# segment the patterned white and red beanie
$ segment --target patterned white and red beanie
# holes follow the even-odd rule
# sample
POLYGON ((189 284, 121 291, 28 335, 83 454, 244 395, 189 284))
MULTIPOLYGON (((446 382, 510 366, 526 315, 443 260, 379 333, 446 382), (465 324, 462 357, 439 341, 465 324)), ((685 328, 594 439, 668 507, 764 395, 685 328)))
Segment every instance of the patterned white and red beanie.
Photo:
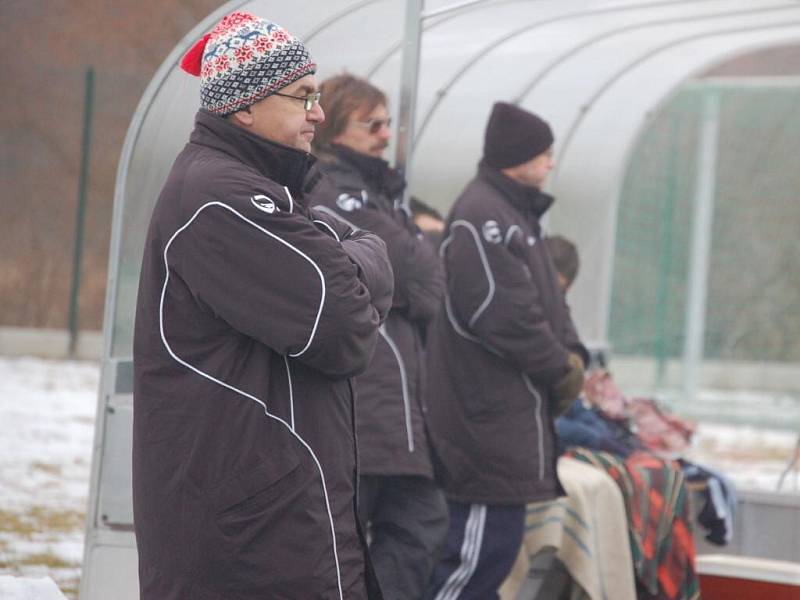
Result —
POLYGON ((181 62, 183 70, 201 78, 201 107, 213 113, 222 116, 241 110, 270 95, 297 80, 316 71, 316 64, 301 41, 277 24, 248 13, 237 11, 227 15, 186 53, 181 62))

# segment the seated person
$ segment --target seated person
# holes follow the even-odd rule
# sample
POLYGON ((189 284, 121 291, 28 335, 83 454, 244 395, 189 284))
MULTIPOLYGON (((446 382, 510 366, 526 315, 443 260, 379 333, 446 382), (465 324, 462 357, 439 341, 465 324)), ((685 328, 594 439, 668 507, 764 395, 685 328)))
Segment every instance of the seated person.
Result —
MULTIPOLYGON (((576 400, 555 423, 566 456, 585 462, 603 470, 615 480, 623 496, 627 515, 629 537, 635 572, 638 597, 672 600, 699 598, 699 584, 695 568, 695 549, 689 512, 689 498, 683 473, 678 463, 660 458, 647 451, 644 443, 630 428, 628 403, 606 371, 596 371, 587 377, 584 397, 576 400)), ((558 273, 562 289, 565 294, 577 275, 579 265, 577 251, 572 243, 562 237, 550 237, 545 240, 558 273)))
POLYGON ((417 197, 412 195, 409 201, 409 207, 413 220, 424 236, 438 248, 442 240, 445 228, 445 223, 444 218, 439 211, 417 197))

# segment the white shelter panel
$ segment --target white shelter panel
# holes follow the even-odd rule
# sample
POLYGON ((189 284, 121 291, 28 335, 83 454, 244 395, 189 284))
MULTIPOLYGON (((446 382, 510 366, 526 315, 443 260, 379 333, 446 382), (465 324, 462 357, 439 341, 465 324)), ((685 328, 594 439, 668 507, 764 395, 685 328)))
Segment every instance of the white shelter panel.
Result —
MULTIPOLYGON (((639 62, 647 67, 637 71, 639 88, 629 98, 637 106, 639 97, 650 97, 648 87, 662 80, 662 73, 649 67, 650 55, 664 48, 674 46, 681 47, 684 40, 707 36, 723 30, 757 29, 764 26, 768 27, 798 15, 798 2, 786 0, 764 0, 756 4, 749 0, 713 0, 673 8, 670 15, 662 15, 630 25, 611 24, 611 28, 603 35, 593 35, 588 44, 563 59, 521 99, 526 106, 536 106, 547 113, 562 136, 559 145, 558 159, 563 154, 573 135, 582 125, 583 117, 591 111, 597 96, 606 93, 616 80, 639 62), (592 65, 591 74, 587 77, 587 64, 592 65)), ((688 55, 671 54, 675 69, 683 72, 683 80, 696 70, 695 62, 699 59, 702 65, 713 64, 705 57, 693 57, 688 55)), ((556 180, 561 169, 557 165, 554 175, 556 180)))
MULTIPOLYGON (((688 0, 663 0, 658 2, 569 0, 561 2, 511 2, 498 5, 479 5, 439 26, 426 30, 418 96, 417 141, 414 160, 414 190, 445 207, 458 191, 461 181, 471 176, 481 153, 483 130, 491 105, 497 100, 512 101, 525 84, 537 76, 543 65, 570 51, 576 44, 601 30, 627 22, 630 16, 660 7, 684 7, 688 0), (441 147, 450 142, 450 149, 441 147), (428 176, 434 169, 437 175, 428 176)), ((590 62, 581 80, 594 80, 593 66, 590 62)), ((555 127, 557 135, 560 129, 548 113, 539 110, 555 127)))
POLYGON ((561 2, 512 2, 486 6, 478 5, 452 19, 426 30, 423 40, 423 58, 420 71, 417 118, 417 135, 413 160, 413 191, 428 201, 446 209, 474 171, 482 151, 483 131, 492 104, 498 100, 510 101, 523 82, 530 79, 545 56, 554 55, 572 46, 576 33, 567 26, 579 15, 589 23, 603 5, 613 4, 617 18, 636 2, 593 2, 585 0, 569 0, 561 2))
POLYGON ((576 77, 581 68, 577 63, 554 72, 522 104, 549 107, 556 111, 565 111, 564 104, 570 104, 572 113, 561 117, 561 123, 569 123, 559 147, 553 190, 565 201, 555 207, 550 224, 552 228, 576 240, 583 256, 581 277, 577 281, 572 297, 573 310, 584 335, 593 340, 606 340, 610 305, 617 204, 630 152, 650 115, 687 78, 737 54, 763 47, 796 41, 800 32, 797 26, 800 10, 797 5, 787 7, 734 17, 730 16, 707 22, 708 28, 699 28, 697 24, 672 24, 656 31, 632 31, 601 44, 606 47, 598 52, 607 65, 618 55, 617 70, 606 72, 606 81, 598 87, 583 90, 584 104, 568 100, 554 102, 553 86, 561 91, 570 74, 576 77), (639 48, 639 53, 620 54, 622 48, 639 48))
MULTIPOLYGON (((583 258, 584 270, 571 297, 581 334, 600 345, 606 342, 612 266, 617 193, 603 190, 600 181, 614 180, 618 190, 629 151, 648 112, 689 75, 718 61, 723 57, 672 53, 672 69, 679 74, 665 85, 660 70, 643 66, 626 100, 628 106, 589 125, 583 120, 596 94, 608 87, 629 64, 641 59, 647 65, 647 55, 654 48, 675 43, 687 37, 702 37, 724 28, 768 26, 797 14, 799 4, 785 0, 754 2, 750 0, 680 0, 669 2, 585 3, 581 11, 576 4, 558 3, 558 12, 532 11, 509 22, 505 38, 482 37, 483 45, 466 59, 464 65, 442 85, 442 69, 436 69, 437 54, 428 59, 427 49, 435 41, 425 40, 419 98, 418 122, 420 129, 413 164, 413 192, 440 206, 447 206, 473 172, 481 153, 483 127, 492 102, 497 99, 515 100, 544 116, 552 124, 556 135, 557 164, 567 160, 563 149, 573 136, 578 147, 591 138, 594 142, 593 157, 584 157, 564 182, 559 165, 549 186, 558 198, 549 225, 577 240, 583 258), (632 119, 637 125, 631 129, 621 129, 618 118, 632 119), (651 99, 650 80, 657 80, 660 96, 651 99), (574 199, 576 186, 588 197, 574 199)), ((480 17, 476 8, 470 14, 448 22, 446 26, 426 33, 431 37, 453 37, 448 27, 468 27, 472 16, 480 17)))

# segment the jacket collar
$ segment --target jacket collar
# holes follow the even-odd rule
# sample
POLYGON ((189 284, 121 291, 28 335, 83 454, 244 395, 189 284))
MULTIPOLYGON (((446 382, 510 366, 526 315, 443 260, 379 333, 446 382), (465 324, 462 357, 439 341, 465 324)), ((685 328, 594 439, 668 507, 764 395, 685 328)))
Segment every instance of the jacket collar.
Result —
POLYGON ((406 187, 406 182, 401 173, 390 167, 388 162, 380 158, 374 157, 357 152, 345 146, 337 144, 331 144, 328 151, 335 158, 358 171, 368 185, 392 199, 398 197, 406 187))
POLYGON ((482 160, 478 169, 478 176, 486 181, 501 193, 503 197, 523 214, 528 215, 532 214, 538 221, 554 203, 554 197, 541 191, 539 188, 522 185, 507 176, 498 169, 488 166, 482 160))
POLYGON ((197 114, 195 120, 195 128, 190 137, 190 142, 214 148, 231 156, 256 170, 264 176, 288 188, 294 197, 302 198, 305 177, 316 159, 310 154, 303 151, 259 137, 201 108, 197 114))

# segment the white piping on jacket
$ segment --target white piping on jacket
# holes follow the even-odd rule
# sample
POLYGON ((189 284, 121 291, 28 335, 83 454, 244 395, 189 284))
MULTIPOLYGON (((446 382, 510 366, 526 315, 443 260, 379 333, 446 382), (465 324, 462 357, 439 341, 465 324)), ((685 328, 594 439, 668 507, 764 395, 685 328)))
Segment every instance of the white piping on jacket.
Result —
MULTIPOLYGON (((169 355, 180 364, 201 376, 223 387, 239 394, 259 404, 263 409, 266 416, 275 420, 284 425, 308 451, 319 470, 331 532, 333 553, 336 568, 339 599, 344 600, 342 587, 337 545, 332 513, 323 470, 319 461, 308 443, 284 420, 277 416, 270 413, 265 402, 248 393, 218 379, 193 366, 176 355, 167 341, 164 329, 164 308, 165 298, 170 276, 170 270, 167 256, 171 245, 178 235, 188 228, 201 212, 210 206, 217 205, 227 209, 258 229, 298 252, 313 264, 322 277, 321 273, 314 263, 303 253, 287 242, 262 228, 239 213, 229 206, 219 202, 210 202, 200 207, 189 220, 172 235, 165 246, 163 254, 166 273, 161 295, 159 307, 159 328, 162 341, 169 355)), ((324 301, 324 279, 323 281, 323 303, 324 301)), ((320 313, 323 308, 320 304, 320 313)))
POLYGON ((475 228, 470 222, 463 220, 457 220, 452 222, 450 227, 451 233, 448 237, 442 244, 440 248, 440 253, 443 257, 446 248, 451 242, 454 234, 453 229, 458 226, 465 227, 472 235, 477 247, 486 275, 489 286, 489 290, 485 299, 470 319, 468 323, 469 327, 473 327, 475 323, 480 316, 488 307, 492 300, 495 292, 495 283, 485 251, 481 243, 479 234, 475 228))
POLYGON ((434 600, 456 600, 468 583, 475 571, 479 558, 485 526, 487 508, 486 504, 471 504, 470 512, 465 525, 465 533, 460 553, 461 562, 458 568, 454 570, 437 594, 434 600))
POLYGON ((447 291, 445 294, 445 308, 448 320, 455 331, 464 338, 477 343, 481 343, 480 339, 464 330, 458 322, 453 312, 450 295, 447 291))
POLYGON ((313 209, 324 213, 336 218, 352 228, 355 232, 360 230, 360 228, 350 221, 345 218, 335 211, 323 205, 315 205, 313 209))
POLYGON ((293 205, 294 205, 292 196, 287 186, 284 186, 284 191, 285 189, 289 202, 289 212, 293 214, 293 205))
POLYGON ((543 402, 541 396, 535 388, 535 387, 526 373, 521 374, 526 386, 537 401, 537 407, 535 412, 537 424, 538 435, 539 471, 539 479, 544 480, 544 436, 542 414, 542 406, 543 402))
POLYGON ((336 232, 330 225, 323 221, 318 219, 313 220, 314 224, 319 224, 323 226, 329 230, 337 241, 338 242, 342 241, 341 240, 336 232))
POLYGON ((381 325, 378 332, 382 335, 392 351, 397 361, 400 372, 402 397, 403 398, 405 418, 406 430, 409 452, 414 452, 414 441, 411 417, 410 403, 408 395, 408 388, 407 377, 404 362, 398 348, 392 339, 385 330, 385 325, 381 325))
POLYGON ((293 398, 293 389, 291 373, 287 357, 283 355, 284 362, 286 367, 288 384, 289 393, 290 409, 290 418, 291 428, 294 432, 295 428, 294 403, 293 398))
POLYGON ((480 345, 484 349, 498 356, 503 356, 501 352, 479 338, 465 331, 458 322, 453 312, 449 293, 445 292, 445 310, 449 323, 456 333, 468 340, 480 345))
POLYGON ((324 277, 321 270, 317 264, 301 250, 249 219, 227 204, 218 201, 214 201, 205 204, 199 208, 186 224, 177 231, 170 240, 170 243, 175 236, 189 226, 202 211, 213 206, 219 206, 229 211, 244 221, 275 240, 286 246, 309 262, 316 271, 319 277, 321 286, 321 295, 320 302, 313 327, 309 338, 305 346, 299 351, 295 353, 289 353, 290 357, 295 358, 300 356, 306 352, 310 346, 313 340, 317 330, 323 309, 326 297, 326 289, 324 277))

